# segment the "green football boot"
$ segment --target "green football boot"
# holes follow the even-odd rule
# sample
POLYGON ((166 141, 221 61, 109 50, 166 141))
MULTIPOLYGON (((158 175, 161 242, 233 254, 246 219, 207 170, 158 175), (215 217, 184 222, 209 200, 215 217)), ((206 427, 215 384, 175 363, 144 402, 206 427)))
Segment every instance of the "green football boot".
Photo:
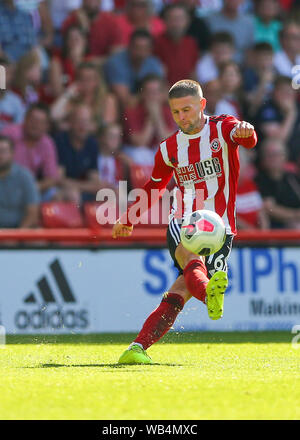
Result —
POLYGON ((223 271, 216 271, 209 281, 206 287, 206 294, 207 292, 206 302, 209 318, 213 320, 218 320, 223 316, 224 296, 225 291, 228 285, 227 273, 223 271))
POLYGON ((143 348, 138 345, 134 344, 131 347, 124 351, 124 352, 119 359, 118 364, 153 364, 153 361, 143 348))

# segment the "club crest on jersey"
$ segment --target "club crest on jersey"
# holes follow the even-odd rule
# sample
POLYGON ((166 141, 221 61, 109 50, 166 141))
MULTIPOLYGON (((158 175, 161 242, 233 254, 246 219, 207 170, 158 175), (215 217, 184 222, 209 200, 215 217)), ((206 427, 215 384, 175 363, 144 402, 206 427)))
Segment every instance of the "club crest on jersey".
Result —
POLYGON ((220 151, 221 147, 221 146, 220 142, 218 138, 216 138, 211 142, 210 146, 211 150, 216 153, 216 152, 220 151))

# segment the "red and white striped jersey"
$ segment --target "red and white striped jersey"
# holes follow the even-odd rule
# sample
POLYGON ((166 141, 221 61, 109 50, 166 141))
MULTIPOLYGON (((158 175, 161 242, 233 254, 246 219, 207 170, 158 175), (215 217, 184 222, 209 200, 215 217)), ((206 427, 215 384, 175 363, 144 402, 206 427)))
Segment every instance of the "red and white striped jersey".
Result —
MULTIPOLYGON (((235 217, 235 207, 239 169, 238 145, 242 145, 249 149, 256 144, 256 133, 248 138, 233 138, 235 127, 239 121, 232 116, 226 115, 206 117, 206 122, 200 133, 188 135, 179 130, 161 143, 155 157, 155 162, 151 179, 144 188, 148 193, 152 188, 164 189, 173 174, 177 184, 175 191, 181 191, 182 206, 180 210, 184 216, 200 208, 197 199, 200 193, 204 202, 201 207, 218 213, 224 221, 227 234, 236 234, 235 217)), ((175 194, 169 220, 178 212, 177 199, 175 194)))

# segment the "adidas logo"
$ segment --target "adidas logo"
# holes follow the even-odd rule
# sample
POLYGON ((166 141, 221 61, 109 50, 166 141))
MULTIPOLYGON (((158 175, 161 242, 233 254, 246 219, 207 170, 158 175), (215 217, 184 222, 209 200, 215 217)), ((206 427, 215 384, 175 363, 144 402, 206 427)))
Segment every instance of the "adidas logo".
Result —
MULTIPOLYGON (((66 303, 75 303, 76 300, 60 264, 56 258, 50 265, 50 270, 55 280, 62 297, 63 301, 66 303)), ((42 299, 44 304, 56 303, 55 297, 47 279, 45 275, 39 280, 37 281, 37 285, 42 299)), ((37 301, 36 296, 31 292, 24 300, 25 303, 36 303, 37 301)))
POLYGON ((66 277, 62 267, 58 259, 55 259, 49 266, 51 274, 55 282, 60 298, 53 291, 46 275, 37 280, 38 295, 31 292, 24 298, 24 304, 32 307, 24 309, 18 310, 15 315, 15 325, 20 330, 44 330, 85 329, 89 327, 89 314, 88 310, 79 308, 74 294, 66 277))

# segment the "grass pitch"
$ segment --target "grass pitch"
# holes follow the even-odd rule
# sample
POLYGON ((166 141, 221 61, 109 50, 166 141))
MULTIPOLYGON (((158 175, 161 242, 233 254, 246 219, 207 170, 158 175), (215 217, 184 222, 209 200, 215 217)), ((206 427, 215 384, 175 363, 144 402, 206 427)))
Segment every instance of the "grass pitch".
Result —
POLYGON ((115 363, 122 352, 133 339, 133 335, 119 335, 113 334, 77 336, 9 336, 6 347, 0 350, 0 419, 123 419, 127 420, 154 419, 300 419, 300 383, 299 379, 300 363, 300 349, 293 349, 291 344, 292 334, 285 332, 243 333, 177 333, 172 332, 148 351, 156 364, 147 366, 119 366, 115 363))

